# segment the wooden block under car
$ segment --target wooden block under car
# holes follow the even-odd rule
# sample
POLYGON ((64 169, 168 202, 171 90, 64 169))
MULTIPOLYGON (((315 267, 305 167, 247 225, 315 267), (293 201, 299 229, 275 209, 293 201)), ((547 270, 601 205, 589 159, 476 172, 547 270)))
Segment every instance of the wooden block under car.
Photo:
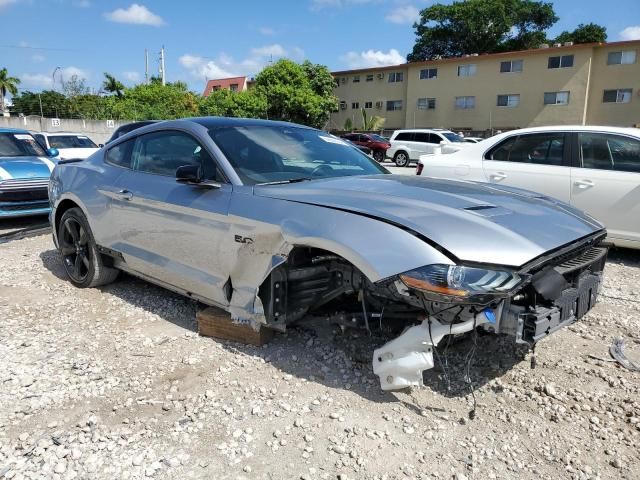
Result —
POLYGON ((229 313, 221 309, 214 307, 206 307, 198 310, 196 314, 199 335, 234 341, 241 343, 256 345, 261 346, 268 342, 273 337, 273 330, 262 326, 257 332, 249 322, 233 321, 229 313))

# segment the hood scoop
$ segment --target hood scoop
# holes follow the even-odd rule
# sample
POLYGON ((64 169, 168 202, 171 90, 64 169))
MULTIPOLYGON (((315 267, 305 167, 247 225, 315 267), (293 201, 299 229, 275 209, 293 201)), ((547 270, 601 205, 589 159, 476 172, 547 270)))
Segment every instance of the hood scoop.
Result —
POLYGON ((461 209, 483 217, 494 217, 499 215, 503 215, 511 213, 508 209, 494 205, 488 204, 483 204, 479 205, 475 205, 467 207, 461 209))

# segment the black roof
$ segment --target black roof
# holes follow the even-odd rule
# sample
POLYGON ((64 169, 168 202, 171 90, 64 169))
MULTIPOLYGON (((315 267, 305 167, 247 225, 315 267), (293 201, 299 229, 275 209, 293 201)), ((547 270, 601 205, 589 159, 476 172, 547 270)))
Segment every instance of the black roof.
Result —
POLYGON ((244 118, 222 117, 210 116, 208 117, 200 117, 186 118, 182 120, 198 123, 207 128, 237 126, 273 126, 275 125, 313 129, 307 126, 289 122, 269 120, 259 119, 244 118))

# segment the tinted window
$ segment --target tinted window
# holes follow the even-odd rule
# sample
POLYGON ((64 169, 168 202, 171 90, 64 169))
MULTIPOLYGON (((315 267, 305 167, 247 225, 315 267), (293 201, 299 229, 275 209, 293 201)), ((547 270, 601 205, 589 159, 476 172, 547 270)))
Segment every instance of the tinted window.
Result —
POLYGON ((216 177, 216 170, 214 162, 205 149, 191 136, 182 132, 172 131, 163 131, 142 135, 136 139, 132 155, 132 164, 134 170, 161 175, 174 176, 178 167, 188 165, 201 166, 206 180, 222 180, 216 177))
POLYGON ((538 134, 522 135, 518 137, 511 149, 508 160, 512 162, 528 163, 561 166, 563 162, 564 144, 564 133, 542 133, 538 134))
POLYGON ((21 156, 46 156, 46 153, 40 145, 30 133, 0 133, 0 157, 21 156))
POLYGON ((430 138, 430 133, 416 132, 414 135, 414 141, 424 143, 431 143, 430 138))
POLYGON ((616 135, 600 133, 578 133, 581 164, 583 168, 613 170, 640 173, 640 140, 616 135))
POLYGON ((43 135, 39 134, 35 134, 34 137, 43 149, 47 149, 46 142, 43 135))
POLYGON ((291 126, 282 126, 251 125, 247 126, 220 127, 212 129, 208 132, 213 140, 222 151, 238 175, 247 184, 279 182, 297 179, 310 179, 388 173, 385 169, 351 145, 342 140, 316 130, 291 126))
POLYGON ((60 149, 77 148, 97 148, 97 145, 86 136, 60 135, 62 136, 49 136, 49 143, 51 147, 60 149))
POLYGON ((432 134, 429 134, 429 143, 436 144, 440 144, 443 140, 443 138, 439 135, 434 133, 430 133, 432 134))
POLYGON ((105 155, 105 161, 111 164, 118 166, 127 168, 131 168, 131 153, 135 138, 121 143, 115 146, 108 149, 105 155))
POLYGON ((511 148, 517 139, 517 135, 509 138, 505 140, 488 153, 485 158, 488 160, 504 161, 508 161, 511 148))
POLYGON ((411 141, 412 139, 413 134, 410 132, 401 132, 396 136, 395 140, 402 141, 411 141))

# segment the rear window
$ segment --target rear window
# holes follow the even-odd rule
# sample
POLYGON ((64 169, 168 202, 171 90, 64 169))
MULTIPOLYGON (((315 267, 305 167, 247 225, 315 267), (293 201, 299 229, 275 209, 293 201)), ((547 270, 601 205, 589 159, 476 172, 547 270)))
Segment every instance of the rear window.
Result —
POLYGON ((46 156, 46 152, 44 150, 31 134, 27 133, 18 133, 9 132, 5 133, 0 133, 0 157, 38 156, 46 156))
POLYGON ((395 140, 400 141, 412 141, 413 139, 413 135, 415 135, 411 132, 400 132, 395 138, 395 140))
POLYGON ((64 135, 60 136, 48 136, 49 143, 52 148, 62 149, 81 148, 97 148, 97 145, 90 139, 86 136, 81 136, 64 135))

